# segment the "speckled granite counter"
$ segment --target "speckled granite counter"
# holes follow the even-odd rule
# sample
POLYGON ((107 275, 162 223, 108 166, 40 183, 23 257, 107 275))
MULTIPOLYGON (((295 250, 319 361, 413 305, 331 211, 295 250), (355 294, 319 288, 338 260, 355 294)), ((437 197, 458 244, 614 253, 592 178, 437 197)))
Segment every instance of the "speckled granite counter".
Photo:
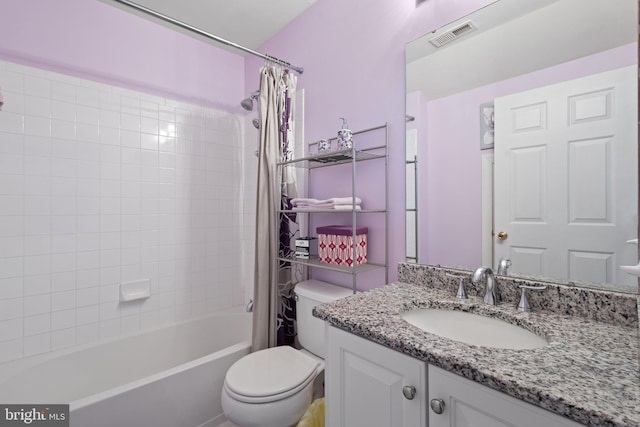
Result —
POLYGON ((337 327, 475 381, 489 387, 590 426, 640 426, 640 367, 638 355, 638 326, 599 322, 589 319, 546 312, 518 313, 512 304, 488 306, 475 296, 463 301, 455 299, 454 290, 443 290, 415 284, 395 283, 314 308, 314 315, 337 327), (550 344, 542 349, 528 350, 512 350, 494 349, 469 345, 427 333, 400 318, 399 312, 428 307, 458 309, 504 319, 545 337, 550 344))

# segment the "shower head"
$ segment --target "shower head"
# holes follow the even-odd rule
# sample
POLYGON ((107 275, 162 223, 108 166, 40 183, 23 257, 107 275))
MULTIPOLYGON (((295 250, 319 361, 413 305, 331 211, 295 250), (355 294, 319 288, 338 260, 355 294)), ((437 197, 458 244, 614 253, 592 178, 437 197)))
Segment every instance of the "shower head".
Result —
POLYGON ((241 105, 244 109, 248 111, 252 111, 253 109, 253 100, 249 98, 247 98, 241 101, 241 105))
POLYGON ((247 98, 241 101, 241 105, 244 109, 248 111, 252 111, 253 109, 254 99, 257 99, 259 95, 259 91, 255 91, 247 98))

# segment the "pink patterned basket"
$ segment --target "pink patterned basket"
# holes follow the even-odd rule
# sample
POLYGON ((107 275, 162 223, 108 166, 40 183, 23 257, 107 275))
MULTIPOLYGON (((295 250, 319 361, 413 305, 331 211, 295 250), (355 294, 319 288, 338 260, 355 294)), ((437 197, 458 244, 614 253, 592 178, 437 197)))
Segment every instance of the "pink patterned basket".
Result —
POLYGON ((318 254, 320 262, 331 264, 351 266, 355 263, 357 266, 367 262, 367 239, 368 227, 356 227, 355 253, 354 257, 353 230, 351 226, 332 225, 328 226, 317 227, 318 239, 318 254))

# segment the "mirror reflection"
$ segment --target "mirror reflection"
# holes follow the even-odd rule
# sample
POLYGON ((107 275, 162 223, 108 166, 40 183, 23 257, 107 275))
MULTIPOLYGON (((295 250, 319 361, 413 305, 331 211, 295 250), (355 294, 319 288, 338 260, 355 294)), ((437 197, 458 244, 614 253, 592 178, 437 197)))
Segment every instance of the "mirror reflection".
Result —
POLYGON ((415 154, 415 166, 407 156, 407 188, 415 191, 415 199, 408 198, 407 223, 416 218, 415 226, 407 227, 407 254, 414 255, 419 263, 472 268, 490 264, 496 270, 501 259, 510 258, 509 275, 523 274, 626 292, 637 292, 637 278, 618 269, 620 265, 638 265, 637 46, 638 5, 635 0, 616 0, 614 5, 598 0, 501 0, 409 43, 406 48, 407 92, 407 153, 415 154))

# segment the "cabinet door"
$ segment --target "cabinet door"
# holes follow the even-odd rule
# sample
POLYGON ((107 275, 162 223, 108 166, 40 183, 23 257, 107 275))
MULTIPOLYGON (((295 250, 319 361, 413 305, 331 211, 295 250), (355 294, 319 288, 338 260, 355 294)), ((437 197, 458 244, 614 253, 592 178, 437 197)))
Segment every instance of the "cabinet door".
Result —
POLYGON ((429 365, 428 371, 429 385, 429 399, 442 399, 444 403, 444 412, 437 414, 431 409, 429 413, 429 427, 514 427, 577 427, 582 425, 573 421, 474 382, 436 367, 429 365))
POLYGON ((326 407, 326 425, 333 427, 426 427, 426 363, 380 345, 327 325, 326 329, 327 345, 327 353, 325 373, 326 407), (403 387, 415 387, 415 395, 411 399, 404 396, 403 387))

